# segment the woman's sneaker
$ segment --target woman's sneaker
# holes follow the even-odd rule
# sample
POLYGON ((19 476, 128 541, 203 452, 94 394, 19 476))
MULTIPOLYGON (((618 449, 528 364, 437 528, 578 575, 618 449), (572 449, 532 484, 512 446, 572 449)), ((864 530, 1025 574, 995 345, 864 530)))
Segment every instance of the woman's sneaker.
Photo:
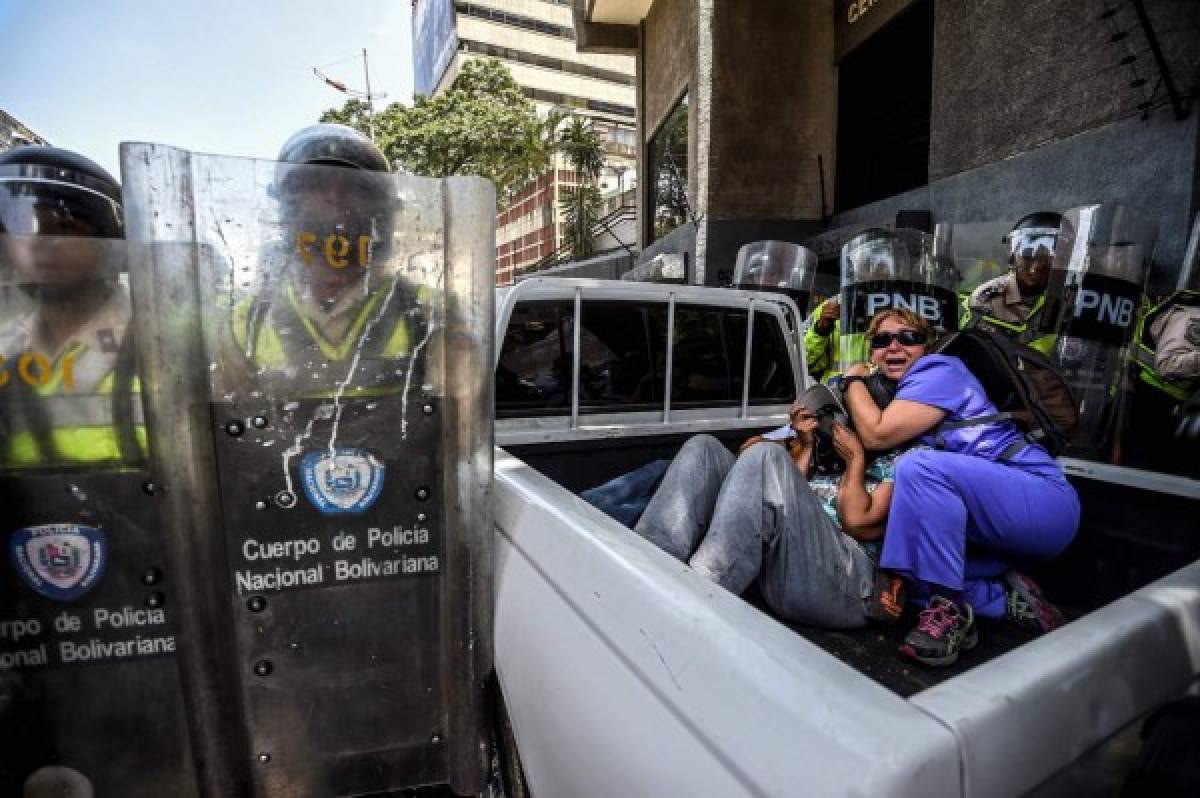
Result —
POLYGON ((956 662, 961 650, 969 650, 977 644, 978 637, 972 608, 967 604, 959 605, 949 599, 934 595, 926 608, 920 612, 917 626, 906 637, 899 652, 926 665, 935 666, 949 666, 956 662))
POLYGON ((885 622, 893 622, 899 619, 902 615, 905 603, 905 587, 902 578, 891 573, 878 569, 876 571, 874 588, 871 595, 867 600, 866 614, 869 619, 885 622))
POLYGON ((1046 599, 1038 585, 1029 576, 1010 569, 1005 575, 1006 587, 1006 618, 1020 627, 1042 633, 1051 631, 1063 625, 1064 618, 1061 612, 1053 603, 1046 599))

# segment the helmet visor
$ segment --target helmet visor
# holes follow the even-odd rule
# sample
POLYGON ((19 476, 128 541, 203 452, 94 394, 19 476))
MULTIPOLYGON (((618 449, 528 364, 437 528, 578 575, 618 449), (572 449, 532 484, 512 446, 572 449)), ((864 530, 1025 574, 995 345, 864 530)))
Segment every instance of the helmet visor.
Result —
POLYGON ((1056 250, 1058 228, 1042 227, 1044 228, 1020 228, 1011 232, 1008 237, 1009 253, 1015 262, 1036 260, 1040 257, 1047 257, 1052 260, 1056 250))
POLYGON ((904 242, 894 233, 875 234, 868 232, 853 239, 844 246, 842 252, 843 282, 848 276, 851 282, 906 279, 912 271, 912 261, 904 242))
POLYGON ((29 174, 30 168, 25 166, 26 174, 14 176, 0 174, 0 233, 16 235, 82 236, 87 237, 123 238, 123 225, 120 205, 108 196, 94 189, 61 179, 56 170, 54 177, 29 174))

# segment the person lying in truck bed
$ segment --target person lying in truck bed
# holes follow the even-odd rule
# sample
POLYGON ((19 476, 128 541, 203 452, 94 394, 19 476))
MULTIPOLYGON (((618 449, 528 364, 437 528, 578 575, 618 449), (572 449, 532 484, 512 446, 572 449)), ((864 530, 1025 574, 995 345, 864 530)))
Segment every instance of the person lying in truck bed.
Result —
POLYGON ((1010 419, 1000 417, 976 378, 957 357, 925 353, 932 331, 924 320, 907 310, 886 310, 872 319, 868 331, 872 364, 899 383, 894 400, 881 410, 860 382, 870 372, 864 363, 848 368, 842 381, 843 398, 860 438, 869 449, 884 449, 917 440, 924 444, 898 459, 879 567, 903 576, 913 597, 928 597, 928 604, 901 647, 901 653, 929 665, 949 665, 978 641, 974 615, 1010 620, 1046 632, 1062 623, 1062 616, 1028 577, 1013 569, 1018 563, 1050 560, 1065 550, 1077 531, 1080 514, 1079 499, 1054 458, 1042 447, 1025 439, 1010 419))
POLYGON ((705 434, 691 437, 678 452, 634 529, 639 534, 726 589, 740 595, 757 579, 768 607, 785 621, 837 628, 861 627, 868 619, 895 620, 903 610, 903 584, 899 578, 876 571, 879 547, 891 498, 896 450, 870 458, 853 430, 841 423, 832 424, 833 445, 846 464, 842 475, 817 469, 816 436, 822 405, 805 404, 805 394, 792 409, 789 434, 776 441, 761 435, 747 440, 737 458, 716 439, 705 434))

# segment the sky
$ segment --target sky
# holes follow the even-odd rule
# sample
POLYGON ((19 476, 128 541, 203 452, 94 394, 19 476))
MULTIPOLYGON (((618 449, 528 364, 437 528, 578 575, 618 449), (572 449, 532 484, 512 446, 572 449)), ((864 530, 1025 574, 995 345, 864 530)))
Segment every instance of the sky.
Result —
POLYGON ((0 0, 0 29, 3 33, 3 65, 0 69, 0 108, 55 145, 75 150, 95 160, 119 178, 118 142, 128 140, 162 143, 202 152, 273 158, 289 135, 348 99, 313 75, 313 66, 352 89, 364 89, 362 49, 367 48, 372 92, 388 94, 376 106, 411 101, 413 78, 409 0, 43 0, 0 0))

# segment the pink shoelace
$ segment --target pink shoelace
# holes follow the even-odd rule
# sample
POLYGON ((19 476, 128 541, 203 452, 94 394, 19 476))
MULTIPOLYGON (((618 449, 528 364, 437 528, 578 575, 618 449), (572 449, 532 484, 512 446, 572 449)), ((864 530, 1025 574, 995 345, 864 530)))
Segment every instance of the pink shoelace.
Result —
POLYGON ((947 631, 955 624, 959 612, 952 602, 942 599, 934 598, 928 607, 920 612, 917 629, 928 634, 935 639, 941 639, 947 631), (949 612, 949 608, 954 608, 954 613, 949 612))

